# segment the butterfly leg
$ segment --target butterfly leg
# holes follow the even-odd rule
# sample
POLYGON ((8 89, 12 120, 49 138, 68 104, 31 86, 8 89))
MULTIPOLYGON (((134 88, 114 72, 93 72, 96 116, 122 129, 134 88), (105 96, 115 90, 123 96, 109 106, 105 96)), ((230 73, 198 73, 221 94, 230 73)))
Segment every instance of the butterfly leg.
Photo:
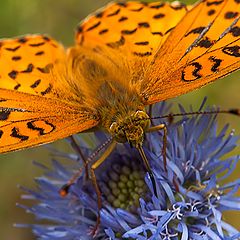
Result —
POLYGON ((163 158, 164 168, 166 172, 167 170, 167 160, 166 156, 167 140, 167 129, 166 124, 162 123, 164 124, 160 124, 156 126, 151 127, 146 131, 148 132, 152 132, 162 130, 164 131, 163 138, 163 145, 162 150, 163 158))
POLYGON ((82 153, 81 149, 75 139, 74 136, 71 136, 69 137, 70 143, 73 149, 77 152, 84 164, 85 172, 86 179, 89 179, 88 166, 88 162, 86 158, 85 158, 83 153, 82 153))
POLYGON ((102 206, 101 193, 100 189, 98 185, 97 180, 95 173, 95 171, 106 159, 111 153, 114 149, 117 143, 114 141, 112 141, 110 145, 109 145, 105 151, 97 161, 91 165, 90 169, 91 179, 95 189, 97 195, 98 213, 96 224, 92 232, 94 236, 97 231, 98 227, 100 223, 100 210, 102 206))

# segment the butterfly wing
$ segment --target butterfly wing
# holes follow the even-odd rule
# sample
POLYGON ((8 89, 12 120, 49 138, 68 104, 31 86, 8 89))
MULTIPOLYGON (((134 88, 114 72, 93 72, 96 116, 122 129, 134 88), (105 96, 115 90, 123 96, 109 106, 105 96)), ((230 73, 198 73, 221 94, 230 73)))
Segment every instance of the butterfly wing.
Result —
POLYGON ((56 140, 88 129, 98 124, 98 122, 93 112, 86 108, 83 103, 83 99, 80 92, 76 96, 74 86, 70 85, 71 70, 66 63, 68 58, 63 47, 54 40, 37 34, 14 39, 5 39, 0 41, 0 152, 6 152, 38 145, 56 140))
POLYGON ((169 3, 158 2, 152 3, 128 2, 124 3, 112 3, 90 16, 79 25, 76 35, 76 41, 79 46, 93 50, 100 47, 111 49, 107 52, 108 58, 115 62, 126 62, 129 67, 130 65, 132 78, 130 81, 134 82, 140 79, 140 75, 142 74, 157 50, 174 27, 185 14, 187 9, 184 5, 176 2, 171 4, 169 3))
POLYGON ((147 71, 141 86, 140 91, 145 100, 145 104, 150 104, 173 97, 177 96, 205 85, 230 73, 240 68, 240 1, 236 0, 202 0, 188 12, 174 29, 156 54, 147 71))
POLYGON ((32 94, 18 92, 14 92, 10 90, 0 89, 0 153, 17 150, 42 144, 54 141, 85 130, 89 129, 98 124, 98 121, 93 112, 75 105, 68 104, 64 102, 54 99, 32 95, 32 94))

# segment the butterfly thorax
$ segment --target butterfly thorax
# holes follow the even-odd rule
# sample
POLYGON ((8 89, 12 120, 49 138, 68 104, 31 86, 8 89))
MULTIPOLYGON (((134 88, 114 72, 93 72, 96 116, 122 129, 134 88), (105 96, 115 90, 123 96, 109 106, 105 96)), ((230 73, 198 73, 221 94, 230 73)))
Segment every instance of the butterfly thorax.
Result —
POLYGON ((138 110, 130 115, 122 119, 118 119, 117 121, 112 122, 108 130, 115 139, 117 141, 122 143, 127 142, 129 142, 131 146, 136 146, 140 144, 142 145, 143 141, 144 131, 148 128, 150 124, 150 120, 149 117, 146 112, 138 110))

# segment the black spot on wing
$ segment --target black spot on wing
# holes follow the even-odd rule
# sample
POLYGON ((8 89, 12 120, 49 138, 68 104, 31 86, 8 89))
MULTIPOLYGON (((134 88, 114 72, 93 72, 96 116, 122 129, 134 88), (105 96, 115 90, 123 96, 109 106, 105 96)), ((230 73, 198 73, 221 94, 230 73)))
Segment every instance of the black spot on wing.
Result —
POLYGON ((102 18, 103 14, 103 12, 99 12, 95 14, 95 17, 98 18, 102 18))
POLYGON ((104 30, 100 30, 99 33, 101 35, 102 35, 108 32, 110 30, 106 29, 102 29, 104 30))
POLYGON ((155 15, 152 17, 155 19, 161 19, 165 17, 165 14, 161 13, 159 13, 155 15))
POLYGON ((47 64, 45 67, 41 68, 42 67, 37 67, 37 71, 38 70, 42 73, 46 73, 44 74, 50 73, 51 68, 52 70, 53 64, 47 64))
POLYGON ((55 125, 53 125, 53 124, 49 122, 44 120, 43 122, 45 122, 43 123, 51 127, 50 132, 49 129, 46 133, 45 130, 45 129, 41 127, 38 127, 37 125, 37 121, 40 121, 38 120, 36 121, 32 121, 27 123, 27 127, 31 130, 38 131, 40 136, 51 133, 53 131, 56 129, 55 125))
POLYGON ((51 92, 53 86, 50 84, 49 85, 46 89, 46 90, 41 92, 42 97, 43 96, 51 92))
POLYGON ((158 35, 163 36, 163 33, 161 32, 152 32, 151 31, 152 35, 158 35))
MULTIPOLYGON (((98 27, 99 25, 100 27, 101 21, 99 21, 93 25, 86 30, 86 31, 90 31, 98 27)), ((80 33, 79 29, 80 31, 80 26, 78 29, 78 30, 80 33)))
POLYGON ((142 11, 144 7, 142 7, 144 6, 140 7, 136 9, 130 9, 130 11, 137 12, 138 12, 142 11))
POLYGON ((125 43, 125 39, 122 35, 121 37, 118 41, 105 44, 109 47, 114 48, 119 48, 119 47, 124 45, 125 43))
POLYGON ((194 81, 202 77, 203 76, 199 73, 202 68, 203 68, 201 64, 197 62, 194 62, 186 66, 187 67, 193 66, 194 68, 194 69, 191 74, 196 78, 192 79, 186 79, 185 74, 185 68, 182 72, 182 81, 189 82, 194 81))
POLYGON ((25 70, 21 71, 21 73, 31 73, 32 72, 34 67, 33 64, 29 64, 25 70))
POLYGON ((211 16, 215 14, 217 12, 213 9, 212 9, 208 11, 207 14, 209 16, 211 16))
POLYGON ((236 26, 234 27, 228 32, 233 33, 231 34, 235 37, 239 37, 240 35, 240 27, 236 26))
POLYGON ((23 135, 19 133, 19 128, 15 127, 13 128, 12 128, 10 136, 14 138, 17 138, 21 140, 21 141, 25 141, 29 139, 29 136, 23 135))
POLYGON ((134 34, 137 30, 137 28, 130 30, 123 30, 120 32, 124 35, 129 35, 134 34))
POLYGON ((128 20, 128 17, 124 16, 120 17, 122 18, 119 18, 118 22, 122 22, 128 20))
POLYGON ((207 6, 211 6, 214 5, 216 6, 221 4, 225 1, 223 0, 218 0, 214 1, 209 1, 207 2, 207 6))
POLYGON ((10 114, 10 111, 1 111, 0 109, 0 121, 3 120, 3 121, 8 119, 10 114))
POLYGON ((26 43, 28 40, 24 37, 22 37, 18 39, 18 42, 24 44, 22 43, 26 43))
POLYGON ((223 53, 234 57, 240 57, 240 46, 234 45, 236 46, 232 46, 224 47, 222 50, 223 53))
POLYGON ((237 17, 239 13, 238 12, 234 12, 231 11, 227 12, 226 12, 224 17, 226 18, 224 19, 232 19, 237 17))
POLYGON ((10 72, 9 71, 8 75, 10 78, 15 79, 16 79, 18 72, 14 70, 10 72))
POLYGON ((147 22, 142 22, 138 23, 139 28, 140 27, 149 28, 150 26, 151 25, 147 22))
POLYGON ((14 52, 18 50, 21 46, 22 45, 18 45, 18 46, 11 48, 7 47, 3 48, 8 51, 14 52))
POLYGON ((204 37, 206 38, 201 39, 197 45, 199 47, 206 48, 210 48, 213 44, 213 43, 208 37, 204 37))
POLYGON ((221 64, 223 60, 221 59, 217 59, 216 57, 212 56, 208 59, 211 60, 214 64, 211 69, 212 72, 216 72, 219 71, 219 67, 221 64))
POLYGON ((107 17, 110 17, 118 15, 120 13, 121 9, 120 8, 118 9, 112 13, 108 14, 107 17))
POLYGON ((22 59, 22 57, 20 56, 13 56, 12 59, 12 61, 18 61, 22 59))
POLYGON ((14 90, 18 90, 21 86, 22 85, 18 83, 15 87, 14 85, 14 90))
POLYGON ((30 87, 34 89, 35 88, 41 83, 41 79, 39 79, 35 81, 30 87))
POLYGON ((39 47, 44 45, 46 43, 44 42, 41 42, 37 43, 29 44, 29 46, 34 47, 39 47))
POLYGON ((0 140, 2 136, 3 135, 3 131, 1 129, 0 132, 0 140))
POLYGON ((147 41, 144 41, 140 42, 135 42, 134 44, 136 45, 145 46, 149 44, 149 42, 147 41))
POLYGON ((147 52, 149 51, 145 52, 133 52, 134 55, 140 57, 145 57, 153 55, 152 54, 152 52, 147 52))
POLYGON ((36 56, 40 56, 44 54, 46 52, 42 51, 39 51, 35 53, 36 56))
POLYGON ((187 36, 191 34, 200 34, 207 28, 205 27, 198 27, 196 28, 195 28, 190 31, 186 34, 184 35, 187 36))
POLYGON ((161 3, 154 5, 150 6, 150 8, 155 9, 159 9, 165 6, 165 3, 161 3))

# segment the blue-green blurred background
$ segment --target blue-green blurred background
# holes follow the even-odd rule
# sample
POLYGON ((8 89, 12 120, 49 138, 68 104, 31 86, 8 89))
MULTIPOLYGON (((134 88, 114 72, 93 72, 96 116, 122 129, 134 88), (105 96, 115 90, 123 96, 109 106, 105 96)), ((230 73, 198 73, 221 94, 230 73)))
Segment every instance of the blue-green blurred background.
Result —
MULTIPOLYGON (((29 33, 46 33, 68 46, 74 44, 74 30, 79 21, 98 8, 111 1, 105 0, 16 0, 0 0, 0 38, 6 38, 29 33)), ((22 192, 17 188, 17 183, 29 187, 34 185, 33 178, 40 175, 40 171, 31 164, 34 159, 43 162, 47 162, 49 158, 48 152, 44 146, 32 149, 0 156, 0 239, 7 240, 26 240, 35 239, 29 229, 17 229, 13 227, 13 223, 25 223, 34 220, 31 216, 27 214, 21 209, 15 206, 16 202, 21 202, 20 196, 22 192)), ((185 106, 192 104, 195 109, 200 105, 204 96, 208 96, 208 104, 215 104, 223 108, 236 107, 240 107, 240 97, 239 93, 240 89, 240 74, 236 73, 228 77, 204 88, 193 92, 172 100, 174 102, 181 103, 185 106)), ((239 134, 240 128, 240 118, 224 115, 218 116, 221 126, 228 122, 231 124, 230 127, 236 129, 236 134, 239 134)), ((240 220, 240 215, 232 213, 226 217, 237 227, 240 220)), ((186 4, 194 1, 182 1, 186 4)), ((235 176, 238 175, 236 170, 235 176)), ((236 152, 235 153, 239 152, 239 148, 236 152)), ((56 145, 62 144, 61 142, 56 145)))

